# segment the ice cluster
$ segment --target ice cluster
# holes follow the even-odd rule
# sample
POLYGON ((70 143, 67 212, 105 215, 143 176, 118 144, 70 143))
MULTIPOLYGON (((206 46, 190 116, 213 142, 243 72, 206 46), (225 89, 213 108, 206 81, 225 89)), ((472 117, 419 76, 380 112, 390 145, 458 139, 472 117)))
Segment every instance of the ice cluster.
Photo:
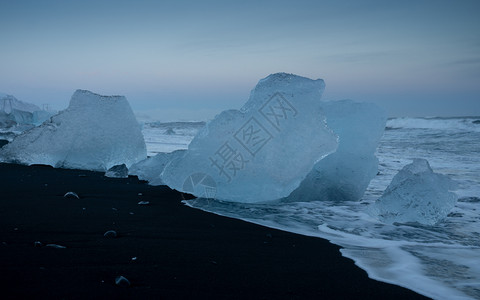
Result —
POLYGON ((11 95, 0 93, 0 130, 2 133, 11 132, 15 133, 24 131, 31 128, 35 125, 38 125, 50 117, 52 113, 41 109, 36 105, 20 101, 11 95))
POLYGON ((18 136, 10 143, 0 149, 0 161, 27 164, 40 164, 51 165, 55 167, 82 169, 105 171, 114 166, 124 164, 128 167, 134 163, 146 158, 146 148, 142 133, 128 102, 124 96, 101 96, 85 90, 78 90, 73 94, 68 108, 54 116, 40 126, 31 129, 18 136))
POLYGON ((199 197, 209 195, 221 200, 253 203, 278 199, 288 196, 301 182, 312 169, 313 165, 337 149, 337 136, 326 126, 325 117, 320 99, 324 88, 323 79, 314 80, 290 74, 278 73, 262 79, 252 91, 249 99, 241 110, 227 110, 218 115, 199 131, 183 155, 173 158, 165 167, 160 177, 164 183, 177 190, 194 194, 199 197), (204 189, 209 189, 207 194, 204 189))
POLYGON ((362 197, 371 180, 376 176, 378 169, 378 160, 374 153, 383 134, 386 122, 386 116, 384 111, 374 104, 356 102, 349 100, 324 102, 321 106, 326 117, 327 126, 333 130, 339 137, 339 144, 337 150, 317 163, 307 177, 301 184, 286 200, 291 201, 309 201, 316 200, 339 201, 357 201, 362 197))
MULTIPOLYGON (((28 112, 33 113, 33 112, 41 110, 38 106, 18 100, 14 96, 5 94, 4 93, 0 93, 0 113, 8 115, 13 114, 17 111, 24 112, 28 112)), ((17 121, 22 121, 22 120, 21 116, 19 120, 17 121)), ((16 116, 11 116, 14 117, 16 116)))
POLYGON ((374 210, 382 222, 389 223, 396 223, 416 222, 428 225, 433 225, 444 219, 455 205, 457 198, 456 194, 450 191, 456 189, 456 183, 444 175, 434 173, 426 159, 414 159, 413 163, 407 165, 395 175, 392 181, 383 194, 376 202, 374 210))

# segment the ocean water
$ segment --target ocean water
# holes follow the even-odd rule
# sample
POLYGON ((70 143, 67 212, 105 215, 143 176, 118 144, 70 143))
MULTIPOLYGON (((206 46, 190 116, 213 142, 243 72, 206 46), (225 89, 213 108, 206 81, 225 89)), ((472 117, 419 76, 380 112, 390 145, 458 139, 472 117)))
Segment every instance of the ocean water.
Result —
MULTIPOLYGON (((362 200, 358 202, 339 202, 319 201, 290 203, 248 204, 224 202, 207 199, 197 199, 186 201, 186 205, 213 213, 295 233, 323 238, 343 247, 341 254, 352 259, 374 279, 399 285, 436 299, 480 299, 480 209, 480 117, 463 118, 397 118, 388 120, 386 129, 377 151, 377 156, 380 162, 378 175, 370 184, 362 200), (413 158, 424 158, 428 160, 435 172, 446 174, 460 184, 456 193, 460 197, 455 207, 444 221, 434 226, 427 226, 415 224, 401 224, 387 225, 377 221, 370 206, 379 198, 394 176, 402 167, 411 162, 413 158)), ((149 155, 181 149, 185 149, 203 123, 150 123, 143 126, 149 155)))
POLYGON ((142 131, 147 147, 147 156, 153 156, 160 152, 170 152, 181 149, 187 149, 189 144, 199 129, 205 126, 205 122, 169 122, 165 123, 159 122, 151 122, 142 124, 142 131))

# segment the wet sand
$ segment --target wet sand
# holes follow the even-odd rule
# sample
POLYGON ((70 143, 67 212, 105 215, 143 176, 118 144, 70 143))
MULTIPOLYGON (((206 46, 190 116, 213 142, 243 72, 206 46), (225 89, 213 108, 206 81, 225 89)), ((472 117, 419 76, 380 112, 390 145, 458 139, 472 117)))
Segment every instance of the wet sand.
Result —
POLYGON ((65 170, 42 166, 29 167, 10 164, 0 164, 0 299, 83 299, 88 298, 129 299, 247 299, 419 299, 423 297, 407 289, 369 279, 366 272, 355 266, 352 260, 342 257, 337 246, 319 238, 307 237, 264 227, 192 209, 181 204, 183 195, 164 186, 152 187, 134 177, 123 179, 105 178, 102 173, 77 170, 65 170), (115 285, 116 276, 124 276, 132 284, 128 287, 115 285), (75 192, 81 199, 64 198, 64 193, 75 192), (110 230, 116 231, 117 237, 105 237, 104 233, 110 230), (138 201, 149 201, 150 205, 139 205, 138 201), (60 245, 66 248, 55 248, 46 244, 60 245))

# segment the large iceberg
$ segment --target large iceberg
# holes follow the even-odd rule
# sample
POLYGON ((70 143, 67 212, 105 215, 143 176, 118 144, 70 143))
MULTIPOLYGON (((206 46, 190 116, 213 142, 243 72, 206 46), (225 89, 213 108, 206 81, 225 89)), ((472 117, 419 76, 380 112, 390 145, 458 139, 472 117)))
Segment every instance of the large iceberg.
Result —
POLYGON ((456 194, 450 191, 456 188, 456 183, 444 175, 434 173, 426 159, 414 159, 413 163, 407 165, 395 175, 392 181, 383 194, 375 203, 374 210, 381 221, 391 224, 395 222, 401 223, 412 222, 416 222, 428 225, 433 225, 445 218, 455 205, 457 198, 456 194))
POLYGON ((171 160, 166 166, 161 176, 162 181, 174 189, 201 197, 208 195, 221 200, 244 202, 262 202, 286 197, 295 189, 312 169, 313 165, 337 149, 337 136, 326 126, 320 98, 324 88, 323 79, 314 80, 290 74, 278 73, 262 79, 252 91, 249 99, 241 110, 230 110, 222 112, 199 131, 184 154, 171 160), (208 192, 197 188, 201 184, 208 192))
POLYGON ((376 175, 378 171, 378 160, 374 154, 385 129, 386 115, 384 111, 374 104, 357 102, 349 100, 324 102, 321 106, 326 117, 327 124, 339 137, 339 144, 336 152, 319 161, 301 184, 286 200, 291 201, 311 201, 315 200, 330 201, 355 201, 361 198, 370 182, 376 175))
POLYGON ((10 143, 0 149, 0 161, 27 164, 43 164, 58 167, 105 171, 114 166, 124 164, 128 167, 134 163, 146 158, 146 146, 138 123, 125 97, 121 96, 102 96, 83 90, 78 90, 73 94, 68 108, 54 116, 40 126, 32 129, 18 136, 10 143))

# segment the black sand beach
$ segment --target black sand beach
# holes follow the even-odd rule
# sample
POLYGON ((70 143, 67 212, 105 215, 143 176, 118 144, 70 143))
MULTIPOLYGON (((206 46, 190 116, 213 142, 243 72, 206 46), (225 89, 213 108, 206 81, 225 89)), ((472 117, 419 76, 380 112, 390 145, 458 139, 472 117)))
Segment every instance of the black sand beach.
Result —
POLYGON ((186 299, 200 298, 235 299, 419 299, 423 297, 407 289, 369 279, 364 271, 354 265, 353 261, 342 257, 338 247, 325 240, 297 235, 207 213, 184 206, 181 202, 182 195, 165 187, 153 187, 132 177, 125 179, 105 178, 102 173, 76 170, 64 170, 43 166, 26 166, 0 164, 0 299, 83 299, 87 298, 186 299), (120 274, 132 282, 129 287, 116 286, 115 279, 120 274), (81 199, 63 198, 64 194, 70 191, 77 193, 81 199), (115 238, 103 237, 107 230, 115 230, 119 235, 115 238), (54 244, 67 247, 59 250, 46 244, 54 244), (150 205, 139 205, 138 201, 149 201, 150 205), (37 240, 44 246, 34 245, 37 240))

